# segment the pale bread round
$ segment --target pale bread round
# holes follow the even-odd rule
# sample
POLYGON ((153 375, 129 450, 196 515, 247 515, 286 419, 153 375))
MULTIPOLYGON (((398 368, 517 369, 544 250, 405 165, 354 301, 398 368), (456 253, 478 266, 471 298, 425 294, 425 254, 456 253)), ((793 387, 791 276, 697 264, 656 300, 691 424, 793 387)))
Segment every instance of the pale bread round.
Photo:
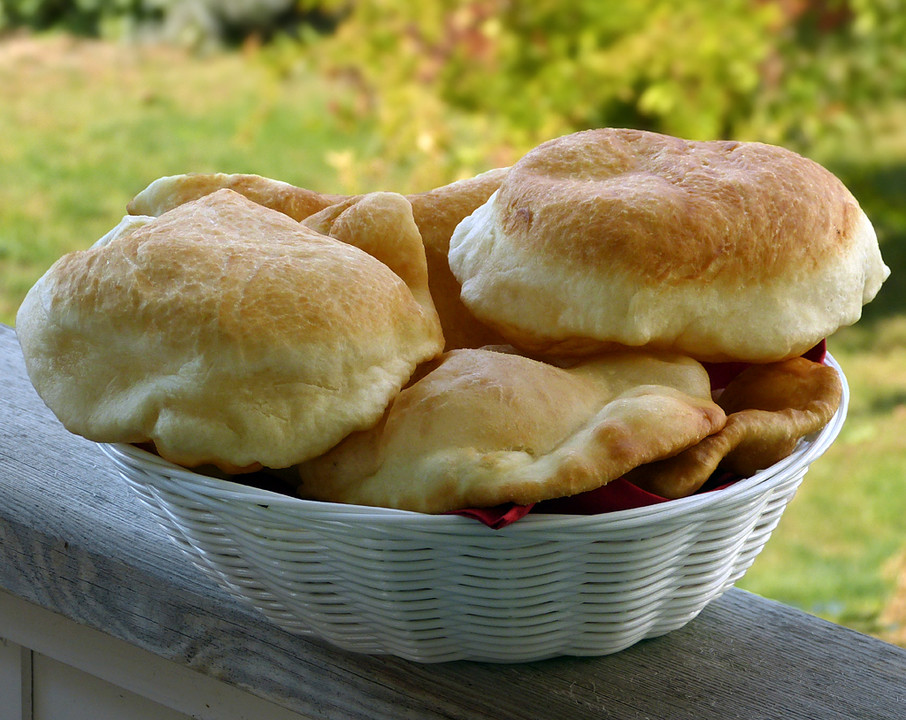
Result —
MULTIPOLYGON (((448 350, 465 347, 473 348, 503 342, 500 334, 479 322, 461 301, 459 284, 451 273, 447 260, 450 236, 459 222, 487 200, 496 189, 507 172, 507 168, 498 168, 427 191, 408 195, 415 222, 422 236, 428 269, 429 284, 433 302, 441 320, 448 350)), ((278 180, 251 174, 206 173, 189 173, 158 178, 137 194, 128 204, 128 211, 133 214, 157 216, 186 202, 197 199, 222 188, 232 189, 260 204, 283 213, 299 221, 304 221, 313 215, 329 215, 358 201, 364 195, 346 196, 324 194, 278 180)))
POLYGON ((447 350, 462 348, 474 348, 505 342, 499 333, 479 321, 462 303, 460 285, 450 270, 448 259, 450 238, 458 223, 486 201, 499 186, 506 174, 508 168, 499 168, 422 193, 407 196, 413 207, 413 213, 424 242, 431 292, 444 329, 447 350))
POLYGON ((17 331, 31 378, 40 395, 69 430, 100 442, 153 442, 162 456, 185 465, 286 467, 326 451, 349 433, 374 425, 417 366, 442 352, 443 340, 436 313, 418 303, 409 287, 383 263, 358 248, 317 233, 230 190, 220 190, 157 217, 130 217, 90 249, 63 256, 30 290, 17 315, 17 331))
POLYGON ((827 425, 837 411, 842 400, 842 382, 835 368, 800 357, 774 363, 751 365, 729 383, 716 400, 728 416, 723 428, 690 448, 669 458, 641 466, 626 475, 626 479, 648 491, 667 498, 684 497, 697 491, 720 469, 739 477, 748 477, 790 455, 803 437, 819 431, 827 425))
POLYGON ((188 173, 160 177, 152 182, 129 201, 127 211, 133 215, 158 216, 184 203, 199 199, 220 189, 230 189, 261 205, 277 210, 297 220, 304 218, 342 200, 345 196, 325 194, 292 185, 286 182, 254 174, 232 173, 188 173))
POLYGON ((450 241, 449 264, 461 287, 465 306, 519 347, 541 353, 588 353, 625 345, 675 350, 706 361, 743 360, 766 363, 799 355, 838 329, 857 320, 888 274, 872 226, 852 195, 834 175, 816 163, 785 149, 760 143, 696 142, 636 130, 600 129, 568 135, 540 145, 511 167, 495 195, 457 226, 450 241))
POLYGON ((383 263, 405 283, 415 299, 439 326, 440 322, 429 287, 429 273, 422 238, 415 220, 411 203, 402 195, 390 192, 375 192, 344 200, 304 219, 301 225, 359 248, 383 263))
POLYGON ((614 353, 562 368, 509 352, 486 349, 459 349, 444 354, 436 366, 403 390, 393 401, 381 421, 371 429, 351 435, 326 454, 298 466, 299 492, 305 498, 435 513, 507 503, 527 504, 596 489, 638 466, 680 452, 724 427, 725 413, 711 400, 709 376, 700 364, 683 356, 637 352, 614 353))

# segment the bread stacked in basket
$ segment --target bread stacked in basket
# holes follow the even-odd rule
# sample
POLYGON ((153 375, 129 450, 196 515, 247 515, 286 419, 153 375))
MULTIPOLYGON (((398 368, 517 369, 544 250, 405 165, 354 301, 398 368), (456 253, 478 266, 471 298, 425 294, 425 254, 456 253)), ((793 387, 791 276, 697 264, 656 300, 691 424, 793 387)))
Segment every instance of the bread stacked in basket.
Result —
POLYGON ((18 312, 17 330, 32 383, 67 429, 99 442, 141 443, 185 467, 215 466, 234 475, 263 468, 290 478, 303 498, 437 513, 509 503, 526 504, 587 492, 621 477, 670 499, 697 491, 719 467, 744 476, 775 463, 834 416, 842 390, 835 370, 803 355, 841 327, 855 322, 888 275, 872 226, 849 191, 828 170, 788 150, 756 143, 696 142, 635 130, 597 129, 544 142, 513 165, 417 195, 379 192, 350 197, 330 196, 253 175, 183 175, 158 179, 133 199, 123 222, 90 248, 63 256, 30 290, 18 312), (719 388, 708 371, 717 363, 738 371, 719 388))

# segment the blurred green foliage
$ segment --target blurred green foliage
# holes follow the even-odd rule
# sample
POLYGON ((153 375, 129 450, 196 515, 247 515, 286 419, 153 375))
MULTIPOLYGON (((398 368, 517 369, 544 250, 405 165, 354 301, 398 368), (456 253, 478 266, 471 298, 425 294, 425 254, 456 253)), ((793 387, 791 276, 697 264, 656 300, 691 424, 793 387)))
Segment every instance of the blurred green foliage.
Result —
POLYGON ((754 139, 784 145, 822 159, 859 136, 863 116, 906 96, 906 0, 687 0, 681 4, 666 0, 536 0, 528 4, 507 0, 376 0, 362 4, 337 0, 0 0, 0 27, 58 28, 95 35, 133 35, 157 31, 158 36, 199 47, 257 37, 291 46, 300 57, 317 59, 320 69, 357 90, 360 99, 337 109, 339 120, 355 124, 363 111, 379 120, 383 141, 370 157, 350 160, 376 178, 389 166, 412 168, 414 185, 428 185, 512 161, 529 148, 550 137, 594 126, 634 126, 695 139, 718 138, 754 139))
POLYGON ((148 14, 143 0, 0 0, 0 29, 26 27, 35 30, 58 29, 84 35, 99 35, 105 27, 119 26, 124 22, 134 22, 144 20, 148 14))
POLYGON ((317 22, 317 13, 303 12, 293 0, 0 0, 0 29, 27 28, 34 30, 59 30, 90 37, 149 39, 204 49, 237 41, 254 34, 269 37, 278 29, 303 22, 317 22))
POLYGON ((719 4, 708 0, 615 2, 539 0, 528 4, 497 0, 453 1, 387 0, 349 5, 341 0, 309 0, 306 4, 341 17, 336 29, 316 47, 324 70, 355 81, 363 94, 362 105, 373 109, 385 130, 382 156, 397 164, 439 149, 449 171, 466 174, 479 167, 508 162, 545 139, 591 126, 634 126, 694 139, 729 138, 762 140, 820 156, 858 137, 862 115, 906 96, 906 2, 902 0, 727 0, 719 4))

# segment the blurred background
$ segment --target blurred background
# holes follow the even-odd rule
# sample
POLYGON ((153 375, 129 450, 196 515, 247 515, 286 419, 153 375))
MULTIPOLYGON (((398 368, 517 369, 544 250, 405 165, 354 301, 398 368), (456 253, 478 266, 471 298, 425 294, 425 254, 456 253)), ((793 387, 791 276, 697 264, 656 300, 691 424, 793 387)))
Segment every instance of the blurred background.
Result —
POLYGON ((832 449, 813 466, 766 548, 740 586, 897 644, 906 645, 906 54, 906 0, 732 0, 642 1, 382 0, 366 3, 323 0, 0 0, 0 322, 14 324, 16 308, 29 287, 63 253, 88 246, 119 221, 130 198, 158 176, 188 172, 254 172, 322 192, 419 191, 511 163, 543 140, 588 127, 615 126, 649 129, 693 139, 757 140, 787 146, 829 167, 850 187, 874 223, 892 276, 857 326, 836 333, 828 345, 847 373, 853 396, 846 428, 832 449))

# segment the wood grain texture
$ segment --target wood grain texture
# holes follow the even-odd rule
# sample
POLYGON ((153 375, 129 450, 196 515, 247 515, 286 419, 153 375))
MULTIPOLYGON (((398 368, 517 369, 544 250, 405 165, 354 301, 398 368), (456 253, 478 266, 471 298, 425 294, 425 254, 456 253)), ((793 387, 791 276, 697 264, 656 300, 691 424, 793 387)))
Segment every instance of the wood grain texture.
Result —
POLYGON ((0 587, 21 598, 300 713, 319 718, 455 718, 459 720, 541 718, 747 718, 899 720, 906 716, 906 651, 739 590, 730 591, 683 629, 604 658, 561 658, 523 665, 499 665, 462 662, 425 666, 395 658, 355 655, 281 630, 216 587, 194 567, 164 535, 93 444, 66 432, 38 398, 27 378, 13 330, 0 325, 0 587))

